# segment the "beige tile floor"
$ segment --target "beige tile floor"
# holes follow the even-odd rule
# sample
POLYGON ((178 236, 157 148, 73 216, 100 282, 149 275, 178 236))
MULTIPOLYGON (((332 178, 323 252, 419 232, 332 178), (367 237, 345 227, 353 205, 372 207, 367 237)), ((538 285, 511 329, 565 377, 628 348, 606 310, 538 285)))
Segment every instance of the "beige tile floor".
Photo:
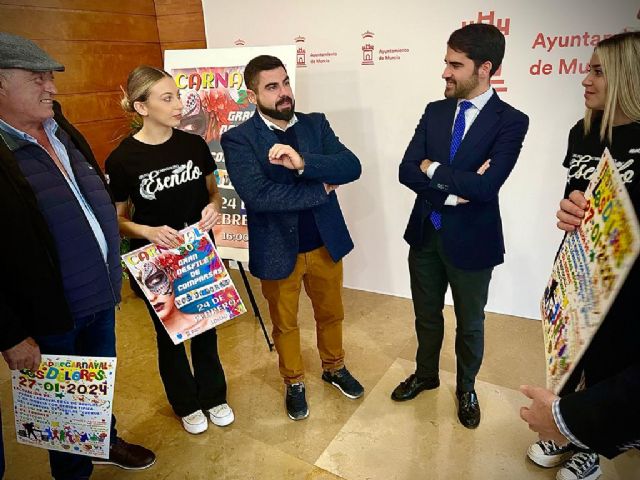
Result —
MULTIPOLYGON (((257 322, 250 313, 219 328, 219 347, 229 386, 229 402, 236 412, 236 422, 227 428, 212 427, 199 437, 186 434, 168 406, 157 371, 154 333, 144 305, 127 291, 117 321, 119 362, 114 407, 120 434, 129 441, 141 443, 154 450, 159 458, 155 466, 144 472, 126 472, 113 467, 98 466, 92 478, 103 479, 336 480, 554 479, 555 471, 539 469, 525 460, 524 450, 535 437, 518 418, 518 408, 527 402, 516 390, 521 383, 544 383, 541 333, 539 322, 502 315, 487 314, 485 360, 476 385, 483 410, 483 422, 475 432, 460 427, 455 416, 454 387, 455 358, 453 352, 454 319, 451 309, 446 308, 447 328, 441 363, 443 384, 437 391, 424 392, 416 400, 399 405, 388 399, 391 390, 412 371, 416 345, 410 300, 345 289, 345 346, 348 366, 366 388, 365 398, 352 402, 320 380, 321 371, 315 345, 314 325, 308 299, 301 299, 300 319, 311 417, 301 422, 292 422, 286 417, 276 355, 268 351, 257 322)), ((0 389, 7 464, 6 480, 36 480, 49 478, 46 451, 16 444, 11 409, 11 393, 8 370, 3 362, 0 368, 0 389)), ((635 451, 602 463, 605 480, 640 480, 640 452, 635 451)), ((264 316, 268 323, 268 313, 256 280, 251 280, 264 316)), ((242 284, 234 271, 236 285, 242 284)))

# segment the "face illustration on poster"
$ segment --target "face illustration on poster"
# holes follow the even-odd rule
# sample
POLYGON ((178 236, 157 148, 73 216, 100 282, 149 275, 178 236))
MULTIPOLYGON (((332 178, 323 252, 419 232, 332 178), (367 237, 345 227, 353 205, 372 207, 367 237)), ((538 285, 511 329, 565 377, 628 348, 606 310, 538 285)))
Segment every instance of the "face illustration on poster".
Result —
POLYGON ((166 255, 155 262, 148 262, 144 264, 141 280, 141 286, 158 317, 168 330, 172 332, 180 332, 194 326, 196 322, 195 315, 190 315, 182 313, 175 304, 175 294, 171 275, 163 268, 156 263, 161 259, 165 261, 171 261, 171 255, 166 255))

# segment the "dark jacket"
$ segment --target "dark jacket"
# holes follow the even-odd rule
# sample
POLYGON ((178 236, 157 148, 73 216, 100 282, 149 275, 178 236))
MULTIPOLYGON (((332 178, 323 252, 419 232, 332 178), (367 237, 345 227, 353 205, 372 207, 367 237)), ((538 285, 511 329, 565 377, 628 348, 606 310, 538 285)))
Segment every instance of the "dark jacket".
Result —
POLYGON ((323 184, 340 185, 355 181, 361 175, 361 168, 358 158, 338 140, 323 114, 316 113, 308 114, 296 113, 298 120, 294 127, 299 145, 299 153, 304 157, 305 167, 302 176, 282 166, 269 164, 268 150, 279 141, 275 133, 268 128, 257 112, 251 119, 223 134, 221 142, 230 179, 247 208, 250 253, 249 266, 251 273, 261 279, 283 279, 290 275, 294 268, 298 252, 298 212, 311 208, 323 243, 336 263, 354 247, 346 226, 335 191, 327 195, 323 184))
POLYGON ((399 181, 418 194, 403 238, 413 247, 421 247, 426 240, 425 221, 433 210, 441 212, 441 235, 445 252, 450 262, 458 268, 472 270, 488 268, 501 264, 504 258, 504 243, 498 196, 499 190, 515 166, 528 128, 528 117, 503 101, 494 93, 477 117, 462 141, 451 164, 449 158, 452 129, 457 103, 456 99, 446 99, 428 104, 399 167, 399 181), (420 170, 420 163, 425 159, 441 162, 431 179, 420 170), (470 203, 453 206, 443 205, 449 193, 467 199, 470 203), (482 175, 475 174, 477 170, 487 159, 491 159, 490 168, 482 175))
MULTIPOLYGON (((2 137, 0 141, 0 216, 4 223, 3 233, 0 237, 0 249, 3 253, 0 281, 0 348, 1 352, 16 345, 29 336, 46 335, 62 333, 73 328, 74 323, 64 292, 57 249, 47 223, 39 208, 34 192, 22 173, 12 152, 2 137)), ((86 140, 63 116, 58 103, 54 107, 55 114, 54 118, 62 130, 68 134, 74 144, 94 169, 108 191, 106 182, 86 140)))

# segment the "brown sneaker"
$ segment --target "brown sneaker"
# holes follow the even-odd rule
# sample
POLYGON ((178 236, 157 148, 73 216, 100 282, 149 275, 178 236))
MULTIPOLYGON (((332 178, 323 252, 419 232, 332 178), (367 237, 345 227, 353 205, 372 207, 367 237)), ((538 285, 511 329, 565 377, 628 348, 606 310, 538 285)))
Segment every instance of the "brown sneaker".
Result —
POLYGON ((109 459, 97 458, 93 457, 91 462, 95 465, 106 464, 114 465, 127 470, 142 470, 150 467, 156 462, 156 457, 154 453, 148 449, 139 445, 131 444, 118 437, 115 442, 110 447, 109 459))

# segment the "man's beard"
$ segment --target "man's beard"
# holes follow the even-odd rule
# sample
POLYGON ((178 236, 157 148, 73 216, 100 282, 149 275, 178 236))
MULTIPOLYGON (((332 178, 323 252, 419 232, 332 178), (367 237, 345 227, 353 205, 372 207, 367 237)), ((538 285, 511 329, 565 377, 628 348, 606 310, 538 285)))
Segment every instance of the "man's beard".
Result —
POLYGON ((450 93, 445 90, 445 97, 450 98, 454 98, 458 99, 467 98, 469 93, 473 91, 479 84, 479 79, 476 71, 471 78, 463 82, 456 81, 454 85, 453 84, 453 89, 450 93))
POLYGON ((290 121, 294 115, 295 107, 295 101, 290 97, 286 96, 281 98, 276 104, 274 109, 265 106, 258 101, 257 104, 259 108, 260 112, 269 117, 277 120, 290 121), (292 106, 283 110, 277 110, 277 106, 288 101, 292 106))

